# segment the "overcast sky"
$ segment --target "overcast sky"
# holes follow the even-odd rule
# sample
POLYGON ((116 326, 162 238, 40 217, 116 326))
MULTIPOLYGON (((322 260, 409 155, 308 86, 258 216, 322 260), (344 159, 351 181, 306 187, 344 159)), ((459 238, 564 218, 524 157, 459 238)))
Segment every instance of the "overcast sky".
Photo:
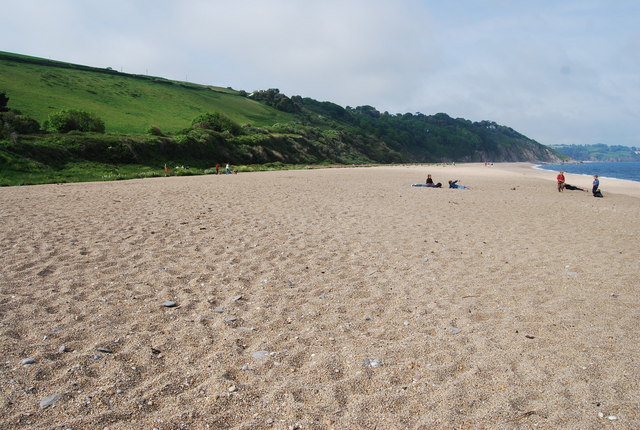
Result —
POLYGON ((299 95, 346 106, 370 105, 390 113, 443 113, 474 121, 491 120, 514 129, 546 145, 603 143, 640 146, 640 0, 227 0, 1 0, 0 50, 99 67, 250 91, 275 87, 288 96, 299 95))

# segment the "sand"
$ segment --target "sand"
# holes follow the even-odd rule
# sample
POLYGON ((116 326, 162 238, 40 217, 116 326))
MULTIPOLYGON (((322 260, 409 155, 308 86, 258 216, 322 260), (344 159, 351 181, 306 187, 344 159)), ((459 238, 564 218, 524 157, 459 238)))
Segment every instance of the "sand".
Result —
MULTIPOLYGON (((555 172, 535 171, 528 164, 400 166, 250 173, 225 176, 173 177, 126 181, 0 188, 0 427, 9 429, 153 429, 295 429, 563 428, 567 429, 640 428, 640 344, 636 330, 640 322, 639 276, 640 268, 640 183, 602 179, 602 200, 580 191, 556 192, 555 172), (429 172, 437 182, 457 178, 471 190, 412 188, 409 184, 423 182, 429 172)), ((590 177, 566 174, 568 183, 590 188, 590 177)))

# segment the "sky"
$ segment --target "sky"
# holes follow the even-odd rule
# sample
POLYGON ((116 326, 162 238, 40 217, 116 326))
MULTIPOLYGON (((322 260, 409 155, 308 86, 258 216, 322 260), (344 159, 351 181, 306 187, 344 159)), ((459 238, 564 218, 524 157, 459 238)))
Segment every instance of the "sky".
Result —
POLYGON ((250 91, 274 88, 289 96, 298 95, 351 107, 370 105, 382 112, 435 114, 440 112, 474 121, 490 120, 509 127, 545 145, 602 143, 640 147, 640 1, 632 0, 179 0, 0 0, 3 19, 0 28, 0 50, 97 67, 109 67, 121 71, 250 91))

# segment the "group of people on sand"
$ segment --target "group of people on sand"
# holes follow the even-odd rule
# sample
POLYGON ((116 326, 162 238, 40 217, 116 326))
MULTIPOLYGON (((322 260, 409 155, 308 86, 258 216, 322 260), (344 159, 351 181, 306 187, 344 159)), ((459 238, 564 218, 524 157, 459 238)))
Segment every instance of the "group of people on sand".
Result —
MULTIPOLYGON (((567 190, 577 190, 581 191, 588 192, 586 189, 571 185, 566 183, 564 173, 564 171, 560 171, 557 177, 557 188, 559 192, 561 192, 566 189, 567 190)), ((595 197, 603 197, 603 196, 599 188, 599 178, 597 174, 593 176, 594 179, 592 185, 592 195, 595 197)))
MULTIPOLYGON (((438 188, 442 188, 442 183, 439 182, 435 184, 430 173, 429 175, 428 173, 426 181, 426 186, 429 187, 438 188)), ((458 183, 459 180, 449 180, 448 182, 449 188, 456 189, 467 189, 470 187, 459 184, 458 183)))
MULTIPOLYGON (((237 174, 237 170, 231 170, 230 166, 227 162, 225 169, 224 174, 228 174, 226 175, 233 173, 233 174, 237 174)), ((218 162, 215 167, 216 175, 222 174, 220 172, 220 165, 218 162)))

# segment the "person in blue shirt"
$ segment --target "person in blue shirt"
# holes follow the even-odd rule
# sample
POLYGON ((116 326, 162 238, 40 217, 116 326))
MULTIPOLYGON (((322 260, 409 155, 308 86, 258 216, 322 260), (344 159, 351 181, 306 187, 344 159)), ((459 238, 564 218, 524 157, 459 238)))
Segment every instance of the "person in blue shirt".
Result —
POLYGON ((593 187, 592 188, 592 193, 594 197, 602 197, 602 194, 599 189, 599 182, 598 175, 594 175, 593 187))
POLYGON ((454 180, 456 181, 448 180, 449 188, 458 189, 467 189, 468 187, 463 185, 457 184, 458 180, 454 180))

